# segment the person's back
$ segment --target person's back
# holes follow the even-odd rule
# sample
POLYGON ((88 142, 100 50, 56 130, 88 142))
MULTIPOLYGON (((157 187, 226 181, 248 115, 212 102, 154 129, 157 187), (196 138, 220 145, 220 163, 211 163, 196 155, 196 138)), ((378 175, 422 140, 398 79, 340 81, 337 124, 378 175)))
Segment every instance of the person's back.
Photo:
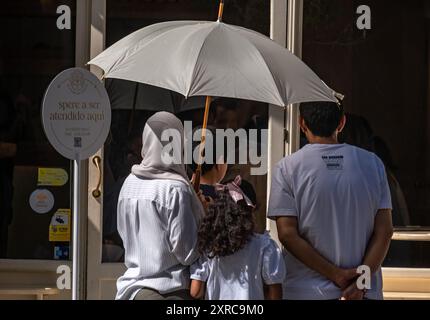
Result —
POLYGON ((202 254, 198 261, 191 266, 191 295, 196 298, 204 298, 210 300, 237 300, 276 299, 282 298, 282 286, 285 276, 285 266, 280 249, 268 234, 257 234, 253 232, 254 227, 252 214, 252 210, 244 209, 249 198, 236 202, 227 192, 220 192, 210 207, 208 214, 204 218, 199 230, 199 250, 202 254))
POLYGON ((381 160, 374 154, 363 149, 346 144, 338 144, 337 136, 346 122, 342 108, 333 103, 309 103, 300 105, 300 126, 310 143, 295 153, 282 159, 277 165, 273 173, 268 213, 269 218, 276 219, 279 238, 286 249, 286 260, 287 274, 284 295, 287 299, 337 299, 342 297, 353 299, 363 297, 365 292, 355 284, 357 276, 356 269, 362 264, 368 265, 371 273, 371 288, 366 294, 367 298, 382 299, 382 279, 380 267, 388 249, 392 231, 390 194, 384 166, 381 160))
POLYGON ((124 183, 118 201, 118 231, 122 238, 125 250, 125 263, 127 270, 125 274, 119 278, 117 283, 118 289, 117 299, 131 299, 139 288, 148 287, 156 290, 162 293, 174 289, 183 289, 188 288, 188 278, 184 277, 187 272, 187 265, 191 264, 197 257, 197 252, 193 252, 197 239, 197 224, 191 212, 191 192, 185 184, 179 181, 155 179, 141 179, 131 173, 124 183), (164 231, 173 229, 177 223, 181 224, 180 228, 187 229, 188 233, 169 234, 164 231))
MULTIPOLYGON (((298 151, 282 160, 277 166, 289 182, 296 200, 299 231, 319 253, 336 265, 346 269, 355 267, 361 264, 369 239, 372 234, 375 215, 381 206, 389 206, 389 198, 385 205, 380 202, 384 192, 382 183, 384 166, 377 156, 365 150, 346 144, 308 144, 298 151)), ((301 289, 297 292, 295 287, 307 286, 309 290, 309 297, 313 297, 321 291, 325 291, 329 297, 338 297, 341 292, 331 281, 300 263, 296 258, 287 253, 286 258, 287 273, 286 284, 286 297, 294 297, 296 292, 302 298, 306 298, 306 293, 301 289)), ((367 293, 369 297, 380 298, 381 280, 380 271, 373 276, 371 283, 374 290, 367 293)))
POLYGON ((192 266, 192 274, 190 278, 206 282, 205 300, 261 300, 265 299, 264 290, 264 284, 283 283, 284 279, 283 263, 279 248, 268 234, 259 234, 255 233, 244 247, 233 254, 227 256, 201 257, 196 265, 192 266), (279 257, 278 261, 275 257, 279 257))
MULTIPOLYGON (((165 130, 176 129, 183 137, 183 127, 181 122, 172 114, 165 112, 158 112, 148 119, 142 137, 142 162, 132 167, 132 172, 126 179, 121 189, 118 201, 117 214, 118 231, 124 244, 126 272, 117 281, 117 299, 134 299, 138 300, 159 299, 189 299, 189 266, 199 257, 196 248, 198 223, 203 214, 203 209, 189 182, 183 163, 167 162, 163 160, 163 145, 160 138, 165 130)), ((183 150, 183 143, 172 146, 183 150)))

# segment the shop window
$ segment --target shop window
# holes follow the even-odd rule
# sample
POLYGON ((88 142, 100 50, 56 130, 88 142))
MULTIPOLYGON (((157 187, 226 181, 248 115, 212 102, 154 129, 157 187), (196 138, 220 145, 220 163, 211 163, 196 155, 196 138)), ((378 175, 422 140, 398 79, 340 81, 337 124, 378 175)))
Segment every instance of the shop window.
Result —
MULTIPOLYGON (((430 16, 430 2, 423 0, 414 0, 406 2, 382 0, 370 0, 365 3, 370 9, 368 29, 357 27, 357 21, 363 12, 357 14, 357 8, 363 3, 353 0, 310 0, 304 2, 303 59, 329 86, 345 95, 344 106, 347 116, 347 124, 340 141, 353 144, 376 153, 385 164, 393 202, 393 222, 396 231, 411 232, 429 230, 430 222, 430 118, 429 64, 430 16)), ((430 267, 430 242, 418 241, 392 241, 391 247, 383 266, 398 267, 430 267)))
MULTIPOLYGON (((112 110, 111 134, 105 146, 104 169, 103 242, 102 262, 116 262, 123 261, 123 250, 122 243, 117 231, 116 220, 116 208, 118 195, 124 180, 130 172, 131 166, 141 161, 141 136, 146 121, 155 111, 142 110, 137 106, 135 94, 138 89, 135 83, 119 80, 107 79, 106 87, 111 100, 112 110)), ((168 0, 160 1, 114 0, 107 0, 106 41, 107 47, 134 31, 154 23, 173 20, 206 20, 215 21, 218 13, 218 2, 210 0, 168 0)), ((223 22, 247 27, 269 36, 270 28, 270 2, 257 0, 231 0, 226 3, 223 22)), ((219 127, 242 128, 267 128, 268 109, 266 104, 256 103, 249 101, 239 101, 239 106, 233 110, 229 110, 229 115, 228 119, 223 116, 220 111, 212 110, 211 123, 219 127)), ((256 190, 258 207, 256 217, 259 232, 265 229, 266 184, 267 175, 255 176, 249 176, 249 165, 233 165, 229 167, 226 179, 234 178, 235 174, 241 174, 246 179, 251 182, 256 190)), ((203 109, 177 114, 181 119, 193 121, 193 126, 201 125, 203 117, 203 109)))
POLYGON ((71 205, 70 196, 70 161, 59 155, 50 145, 44 134, 40 118, 41 102, 46 88, 56 74, 75 65, 75 15, 76 1, 64 0, 59 1, 53 0, 46 1, 22 0, 2 2, 0 10, 0 258, 17 259, 69 259, 69 238, 66 231, 60 235, 58 227, 69 222, 71 205), (71 29, 58 29, 57 24, 57 7, 61 5, 67 5, 71 11, 71 29))

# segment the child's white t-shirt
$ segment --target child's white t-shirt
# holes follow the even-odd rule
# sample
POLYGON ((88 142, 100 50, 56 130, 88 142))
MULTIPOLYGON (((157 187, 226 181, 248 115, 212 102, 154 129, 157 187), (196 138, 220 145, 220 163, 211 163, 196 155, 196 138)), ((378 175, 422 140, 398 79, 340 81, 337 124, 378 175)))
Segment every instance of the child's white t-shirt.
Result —
POLYGON ((281 250, 266 232, 265 234, 254 234, 245 247, 229 256, 209 258, 205 256, 200 257, 191 267, 191 279, 199 280, 206 283, 205 299, 210 300, 260 300, 264 299, 264 295, 263 284, 283 284, 285 277, 285 265, 281 250))

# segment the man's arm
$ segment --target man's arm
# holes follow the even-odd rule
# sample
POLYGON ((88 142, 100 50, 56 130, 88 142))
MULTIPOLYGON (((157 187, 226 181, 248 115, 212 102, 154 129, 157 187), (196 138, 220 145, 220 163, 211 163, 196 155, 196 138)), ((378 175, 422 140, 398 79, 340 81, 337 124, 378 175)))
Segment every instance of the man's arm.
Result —
MULTIPOLYGON (((379 209, 374 220, 374 230, 367 246, 366 252, 362 264, 370 268, 372 274, 380 268, 385 258, 388 251, 393 233, 392 218, 391 209, 379 209)), ((358 289, 355 282, 343 291, 342 297, 347 300, 356 299, 363 296, 362 291, 358 289)))
POLYGON ((362 264, 367 265, 370 269, 372 273, 376 272, 381 266, 389 248, 393 231, 391 208, 392 208, 391 195, 385 167, 381 159, 380 159, 375 155, 378 170, 380 178, 380 189, 381 191, 378 206, 378 210, 374 218, 373 233, 368 243, 362 264))
POLYGON ((353 278, 357 277, 356 269, 341 269, 330 262, 320 254, 303 238, 299 235, 297 224, 297 218, 292 216, 283 216, 276 219, 278 234, 279 239, 286 249, 299 260, 308 267, 334 282, 339 288, 343 289, 347 287, 353 278))
POLYGON ((380 209, 376 215, 374 221, 374 228, 373 233, 369 241, 363 261, 362 265, 367 265, 370 269, 372 273, 376 272, 381 266, 383 262, 388 251, 393 233, 392 216, 390 209, 380 209))

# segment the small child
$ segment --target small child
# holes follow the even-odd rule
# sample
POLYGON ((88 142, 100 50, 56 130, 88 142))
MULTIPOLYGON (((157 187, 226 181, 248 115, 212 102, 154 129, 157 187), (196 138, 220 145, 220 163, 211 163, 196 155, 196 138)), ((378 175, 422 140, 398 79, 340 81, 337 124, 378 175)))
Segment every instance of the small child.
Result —
MULTIPOLYGON (((281 250, 268 234, 258 234, 254 232, 253 210, 254 206, 249 199, 254 197, 248 196, 239 188, 240 180, 236 177, 235 181, 229 183, 219 190, 217 196, 203 220, 198 233, 198 247, 202 257, 191 266, 191 282, 190 293, 193 298, 200 299, 204 298, 210 300, 249 300, 282 299, 282 286, 285 276, 285 267, 281 250)), ((255 194, 250 184, 245 189, 251 188, 250 192, 255 194)))

